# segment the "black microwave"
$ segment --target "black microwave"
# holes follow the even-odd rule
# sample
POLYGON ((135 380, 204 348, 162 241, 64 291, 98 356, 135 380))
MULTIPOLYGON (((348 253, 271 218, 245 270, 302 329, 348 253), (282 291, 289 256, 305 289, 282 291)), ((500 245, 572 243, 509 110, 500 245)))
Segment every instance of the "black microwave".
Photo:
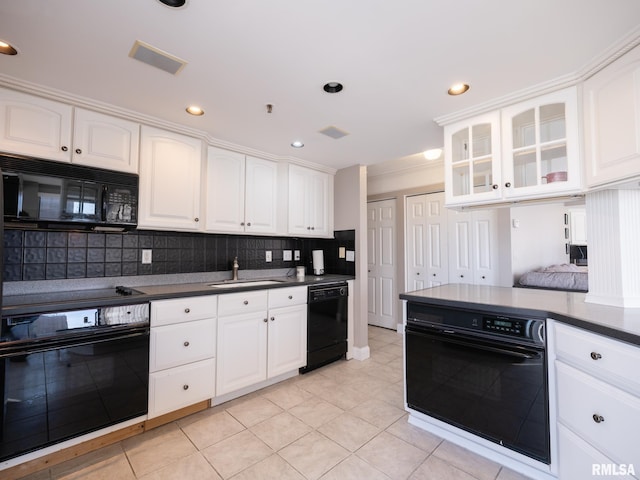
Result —
POLYGON ((137 224, 138 190, 138 175, 95 168, 12 155, 0 155, 0 167, 2 171, 5 227, 26 227, 60 229, 105 230, 123 231, 135 228, 137 224))

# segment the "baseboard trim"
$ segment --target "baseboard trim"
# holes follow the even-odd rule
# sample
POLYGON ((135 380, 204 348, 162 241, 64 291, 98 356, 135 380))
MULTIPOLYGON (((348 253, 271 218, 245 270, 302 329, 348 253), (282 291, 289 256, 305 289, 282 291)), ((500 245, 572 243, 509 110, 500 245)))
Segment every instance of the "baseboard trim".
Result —
POLYGON ((353 358, 356 360, 362 361, 368 359, 370 356, 370 349, 368 345, 364 347, 354 347, 353 350, 353 358))

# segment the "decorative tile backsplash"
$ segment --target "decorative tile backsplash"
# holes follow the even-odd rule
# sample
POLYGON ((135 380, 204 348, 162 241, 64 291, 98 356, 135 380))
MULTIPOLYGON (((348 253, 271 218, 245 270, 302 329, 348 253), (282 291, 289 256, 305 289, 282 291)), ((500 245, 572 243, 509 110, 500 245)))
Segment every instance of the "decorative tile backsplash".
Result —
POLYGON ((4 281, 23 281, 187 273, 231 270, 233 258, 237 255, 241 270, 277 269, 305 265, 310 272, 311 266, 311 250, 322 248, 325 252, 325 273, 355 275, 355 263, 338 258, 338 247, 344 247, 348 250, 355 250, 355 230, 335 232, 336 239, 307 239, 284 237, 261 237, 251 236, 152 231, 133 231, 125 233, 72 232, 6 229, 4 233, 4 281), (301 261, 283 261, 283 250, 301 250, 301 261), (152 249, 152 264, 141 264, 142 249, 152 249), (272 251, 272 262, 265 262, 265 251, 272 251))

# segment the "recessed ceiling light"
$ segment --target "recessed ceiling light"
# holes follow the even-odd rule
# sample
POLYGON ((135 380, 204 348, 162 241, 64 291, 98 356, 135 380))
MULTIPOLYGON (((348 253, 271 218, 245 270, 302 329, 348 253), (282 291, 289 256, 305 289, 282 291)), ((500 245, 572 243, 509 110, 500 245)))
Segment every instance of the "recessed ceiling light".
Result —
POLYGON ((15 55, 18 53, 16 49, 8 43, 1 40, 0 41, 0 52, 1 54, 10 55, 15 55))
POLYGON ((162 3, 170 7, 177 8, 181 7, 186 4, 186 0, 158 0, 162 3))
POLYGON ((295 148, 300 148, 304 147, 304 143, 302 141, 296 140, 291 143, 291 146, 295 148))
POLYGON ((441 155, 442 153, 442 149, 440 148, 434 148, 436 149, 431 149, 424 152, 423 151, 423 155, 425 159, 430 161, 438 159, 441 155))
POLYGON ((464 93, 469 90, 470 86, 468 84, 462 83, 458 83, 453 85, 448 89, 448 94, 451 95, 459 95, 464 93))
POLYGON ((323 86, 323 90, 328 93, 337 93, 343 90, 343 85, 338 82, 328 82, 323 86))
POLYGON ((193 105, 186 108, 187 113, 188 113, 195 116, 200 116, 204 115, 204 111, 201 107, 194 105, 193 105))

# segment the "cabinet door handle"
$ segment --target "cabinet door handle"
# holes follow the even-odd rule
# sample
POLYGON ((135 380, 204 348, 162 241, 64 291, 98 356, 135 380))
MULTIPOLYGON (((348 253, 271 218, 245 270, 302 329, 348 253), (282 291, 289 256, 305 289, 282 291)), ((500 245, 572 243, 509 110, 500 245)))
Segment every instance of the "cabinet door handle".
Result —
POLYGON ((251 222, 248 222, 247 225, 248 226, 250 227, 251 226, 251 222))
POLYGON ((438 276, 434 273, 431 275, 434 277, 438 276))
POLYGON ((309 226, 308 225, 307 230, 311 230, 311 227, 309 226))
POLYGON ((460 278, 464 278, 464 275, 460 275, 460 278))
POLYGON ((594 422, 598 423, 602 423, 605 420, 603 416, 597 414, 593 414, 592 419, 593 417, 594 422))
POLYGON ((186 385, 183 385, 183 390, 185 390, 185 391, 189 389, 189 385, 188 384, 184 384, 186 385))
POLYGON ((82 150, 80 148, 76 148, 78 149, 75 149, 75 153, 78 154, 82 154, 82 150))
POLYGON ((272 321, 276 320, 274 319, 276 318, 272 316, 270 319, 272 321))
POLYGON ((311 230, 315 230, 315 227, 313 226, 312 225, 311 230))
POLYGON ((492 189, 496 190, 498 189, 498 185, 497 184, 493 184, 492 187, 492 189))
POLYGON ((249 303, 248 300, 246 300, 242 303, 245 305, 249 305, 247 304, 249 303))
POLYGON ((186 341, 183 343, 184 347, 188 347, 190 344, 190 342, 188 341, 186 341))
POLYGON ((509 188, 511 187, 511 183, 510 182, 506 182, 505 185, 505 187, 509 188))
POLYGON ((240 223, 241 226, 245 226, 245 223, 243 222, 240 223))
POLYGON ((189 309, 188 307, 184 309, 184 312, 188 314, 189 312, 190 314, 190 307, 189 309))
POLYGON ((291 296, 290 294, 288 297, 289 300, 292 300, 293 298, 292 294, 291 296))
POLYGON ((194 219, 195 222, 199 222, 199 218, 197 217, 195 218, 194 219))
POLYGON ((67 152, 68 151, 68 147, 66 146, 61 146, 61 150, 64 152, 67 152))
POLYGON ((595 352, 591 352, 590 355, 593 360, 598 360, 602 358, 602 355, 599 353, 595 352))
POLYGON ((263 322, 267 323, 268 322, 268 318, 264 318, 263 321, 263 322))

